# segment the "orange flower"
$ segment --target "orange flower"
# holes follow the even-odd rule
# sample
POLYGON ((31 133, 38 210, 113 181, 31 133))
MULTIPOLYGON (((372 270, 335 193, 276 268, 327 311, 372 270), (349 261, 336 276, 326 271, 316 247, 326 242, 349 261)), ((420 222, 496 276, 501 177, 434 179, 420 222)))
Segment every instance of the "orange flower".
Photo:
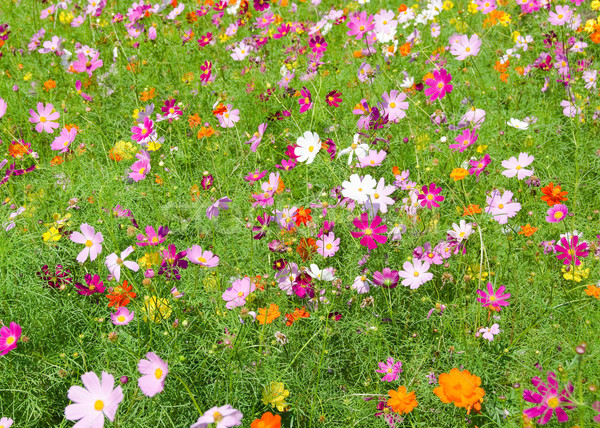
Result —
POLYGON ((125 306, 130 303, 130 299, 134 298, 137 296, 135 292, 132 292, 132 286, 128 285, 126 279, 121 286, 115 287, 112 293, 106 295, 109 300, 110 300, 109 307, 113 306, 116 308, 123 306, 125 306))
POLYGON ((524 236, 529 237, 533 235, 538 229, 538 228, 530 226, 529 222, 527 225, 523 226, 521 226, 521 230, 517 233, 519 234, 526 235, 524 236))
POLYGON ((469 173, 466 169, 462 168, 456 168, 450 173, 450 177, 454 179, 454 181, 456 181, 463 180, 467 175, 468 177, 469 173))
POLYGON ((57 166, 63 163, 64 162, 64 158, 61 156, 56 155, 50 162, 50 165, 53 166, 57 166))
POLYGON ((191 187, 190 192, 192 202, 194 202, 198 200, 200 195, 199 187, 195 184, 191 187))
POLYGON ((270 412, 267 412, 262 415, 261 419, 257 419, 252 422, 250 428, 281 428, 281 417, 278 415, 274 415, 270 412))
POLYGON ((293 313, 288 314, 284 314, 288 320, 286 323, 287 326, 291 326, 294 322, 295 321, 302 318, 307 318, 310 316, 309 312, 305 311, 305 307, 302 307, 302 309, 296 308, 293 313))
POLYGON ((479 214, 482 212, 479 206, 480 205, 471 204, 467 207, 463 207, 464 211, 462 216, 464 217, 470 215, 479 214))
POLYGON ((227 111, 227 107, 225 106, 221 103, 219 103, 219 104, 215 110, 212 111, 213 115, 221 115, 227 111))
POLYGON ((455 407, 462 407, 467 409, 467 415, 473 409, 480 412, 485 391, 480 387, 481 383, 481 379, 477 376, 473 375, 467 370, 460 371, 456 368, 452 368, 450 373, 444 373, 439 376, 439 386, 432 391, 440 398, 443 403, 449 403, 454 402, 455 407))
POLYGON ((197 21, 198 19, 198 18, 195 12, 191 12, 186 14, 186 19, 189 24, 191 24, 197 21))
POLYGON ((259 314, 256 318, 260 324, 270 324, 281 315, 278 305, 272 303, 268 308, 259 308, 259 314))
POLYGON ((44 90, 47 91, 47 92, 56 87, 56 81, 50 79, 44 83, 44 90))
POLYGON ((493 68, 498 72, 501 73, 505 73, 507 70, 510 64, 510 62, 508 59, 507 61, 503 63, 497 60, 493 68))
POLYGON ((589 296, 593 297, 597 299, 600 299, 600 286, 592 285, 588 285, 585 291, 585 293, 589 296))
POLYGON ((311 258, 313 253, 317 251, 316 240, 313 238, 301 238, 298 246, 296 250, 300 255, 302 257, 303 261, 307 261, 311 258))
POLYGON ((399 51, 401 56, 404 57, 409 55, 411 51, 411 43, 405 43, 399 47, 399 51))
POLYGON ((387 405, 395 412, 401 414, 405 413, 407 414, 411 412, 418 404, 416 400, 414 391, 407 393, 406 387, 402 386, 397 391, 393 390, 389 390, 388 394, 392 397, 387 401, 387 405))
POLYGON ((188 118, 188 122, 191 129, 193 129, 200 125, 201 125, 201 119, 198 115, 197 113, 192 116, 189 116, 188 118))
POLYGON ((149 100, 155 97, 156 93, 156 89, 154 88, 150 88, 150 90, 141 92, 140 95, 140 100, 144 102, 149 100))
POLYGON ((210 125, 208 128, 203 126, 199 131, 197 135, 198 140, 199 139, 203 138, 207 138, 211 136, 215 133, 214 129, 210 125))
POLYGON ((12 141, 8 147, 8 155, 16 159, 21 159, 24 155, 29 153, 30 152, 29 147, 29 145, 25 144, 23 144, 19 141, 12 141))
POLYGON ((541 200, 547 203, 551 207, 556 204, 560 204, 563 201, 569 200, 564 196, 569 193, 566 191, 562 191, 561 186, 554 186, 552 181, 548 186, 541 188, 542 193, 545 195, 541 197, 541 200))
POLYGON ((408 9, 407 5, 403 4, 402 4, 398 7, 397 11, 401 13, 407 10, 408 9))
POLYGON ((308 221, 312 221, 312 216, 310 215, 311 209, 307 209, 302 206, 297 211, 294 217, 295 217, 295 222, 298 227, 301 223, 302 224, 306 225, 308 221))

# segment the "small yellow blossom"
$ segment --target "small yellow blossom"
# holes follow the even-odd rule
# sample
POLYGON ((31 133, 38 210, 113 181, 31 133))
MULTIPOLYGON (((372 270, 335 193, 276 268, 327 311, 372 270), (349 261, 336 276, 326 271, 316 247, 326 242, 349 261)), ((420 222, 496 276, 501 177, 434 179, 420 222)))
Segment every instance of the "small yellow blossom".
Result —
POLYGON ((447 11, 453 8, 454 7, 454 3, 452 1, 448 0, 444 1, 443 4, 442 8, 447 11))
POLYGON ((278 408, 276 409, 281 412, 285 411, 288 405, 284 400, 289 396, 290 392, 284 388, 284 384, 279 382, 271 382, 270 386, 264 387, 263 392, 263 396, 262 400, 263 404, 278 408))
POLYGON ((456 168, 450 173, 450 177, 454 179, 454 181, 456 181, 463 180, 467 175, 468 177, 469 173, 466 169, 462 168, 456 168))
POLYGON ((471 14, 475 14, 477 11, 477 5, 474 3, 470 3, 468 6, 468 10, 471 14))
POLYGON ((566 280, 572 280, 576 282, 581 282, 582 279, 586 279, 589 277, 590 269, 588 268, 584 269, 582 264, 579 266, 570 266, 568 271, 566 266, 562 268, 563 276, 566 280))
POLYGON ((60 232, 53 225, 49 230, 42 234, 42 235, 44 242, 54 242, 58 241, 61 237, 60 232))
POLYGON ((163 319, 168 319, 172 312, 171 308, 168 303, 167 299, 161 298, 156 296, 148 297, 150 296, 145 296, 143 309, 145 313, 143 320, 146 321, 149 319, 156 323, 161 323, 163 319))
POLYGON ((479 153, 484 153, 487 148, 488 148, 488 145, 478 145, 477 149, 475 150, 479 153))

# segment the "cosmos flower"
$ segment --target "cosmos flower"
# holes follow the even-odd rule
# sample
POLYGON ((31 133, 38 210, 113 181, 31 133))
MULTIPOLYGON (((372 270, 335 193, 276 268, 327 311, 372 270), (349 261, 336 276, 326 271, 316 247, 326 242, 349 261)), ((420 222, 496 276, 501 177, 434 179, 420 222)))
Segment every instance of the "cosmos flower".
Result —
POLYGON ((60 116, 59 112, 54 111, 54 106, 49 103, 45 106, 41 101, 37 105, 37 113, 32 109, 29 110, 30 116, 29 121, 34 124, 36 124, 35 128, 38 133, 44 131, 48 133, 53 133, 60 125, 54 121, 58 119, 60 116))
POLYGON ((0 328, 0 356, 5 355, 9 352, 17 347, 17 343, 21 335, 22 331, 21 326, 15 322, 11 322, 9 326, 4 326, 0 328))
POLYGON ((383 381, 392 382, 398 379, 399 375, 402 370, 402 365, 401 361, 395 361, 393 357, 389 357, 386 362, 378 362, 379 370, 375 370, 376 372, 381 373, 385 373, 384 377, 380 380, 383 381))
POLYGON ((103 371, 101 381, 94 372, 86 372, 80 377, 85 388, 75 385, 70 388, 68 392, 68 398, 74 403, 69 405, 65 409, 65 416, 67 420, 79 422, 75 425, 79 428, 94 428, 103 427, 105 416, 111 423, 114 419, 119 405, 124 398, 121 386, 114 387, 114 377, 103 371))
POLYGON ((451 93, 453 89, 453 85, 449 84, 452 79, 451 74, 446 71, 446 70, 442 68, 439 70, 433 70, 433 78, 426 79, 425 83, 428 87, 424 92, 426 96, 430 97, 430 101, 435 101, 436 99, 440 99, 444 98, 447 93, 451 93))
POLYGON ((160 358, 153 352, 149 352, 145 355, 145 359, 141 359, 138 364, 138 369, 142 375, 138 380, 138 385, 143 393, 150 398, 163 391, 164 387, 165 379, 169 371, 167 363, 160 358))

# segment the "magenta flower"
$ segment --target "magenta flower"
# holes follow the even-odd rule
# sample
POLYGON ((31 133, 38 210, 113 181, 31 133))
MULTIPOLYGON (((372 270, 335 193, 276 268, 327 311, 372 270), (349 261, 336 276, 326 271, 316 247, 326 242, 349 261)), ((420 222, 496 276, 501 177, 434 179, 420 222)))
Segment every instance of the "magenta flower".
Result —
POLYGON ((410 289, 417 289, 425 283, 433 279, 433 274, 428 272, 430 265, 428 262, 423 262, 419 260, 415 259, 412 264, 409 260, 403 263, 403 270, 399 272, 399 276, 403 278, 402 285, 410 287, 410 289))
POLYGON ((512 295, 508 294, 501 294, 505 291, 505 286, 501 285, 496 292, 491 284, 488 281, 487 286, 487 291, 481 290, 477 290, 477 293, 480 297, 476 300, 481 303, 483 307, 488 307, 492 310, 500 312, 501 308, 510 304, 506 300, 512 295))
POLYGON ((330 257, 334 256, 339 249, 340 238, 336 238, 333 232, 331 232, 326 235, 322 235, 322 239, 318 239, 316 242, 317 249, 317 253, 324 257, 330 257))
POLYGON ((39 133, 43 131, 49 133, 53 133, 55 129, 59 128, 59 124, 53 121, 57 120, 60 116, 59 112, 54 111, 54 106, 49 103, 45 106, 41 101, 37 105, 37 113, 32 109, 28 110, 31 116, 29 119, 30 123, 36 124, 35 130, 39 133))
POLYGON ((141 233, 137 235, 137 246, 153 246, 161 244, 164 242, 169 230, 167 226, 160 226, 157 233, 153 226, 149 225, 145 227, 146 236, 141 233))
POLYGON ((380 380, 383 381, 392 382, 398 379, 399 375, 402 370, 402 363, 399 361, 395 362, 393 358, 389 357, 386 362, 378 362, 379 370, 376 370, 376 372, 381 373, 385 373, 385 376, 380 380))
POLYGON ((205 251, 198 245, 194 245, 187 250, 186 257, 191 263, 197 264, 203 267, 214 267, 218 266, 219 262, 219 257, 215 255, 210 251, 205 251))
POLYGON ((1 118, 5 115, 7 108, 7 104, 5 100, 4 99, 0 97, 0 118, 1 118))
POLYGON ((78 55, 78 60, 74 61, 72 65, 75 71, 79 73, 87 72, 91 78, 93 71, 100 67, 103 65, 103 61, 99 59, 99 53, 96 53, 94 57, 90 59, 82 51, 78 55))
POLYGON ((87 372, 80 377, 85 388, 75 385, 70 388, 68 392, 68 398, 74 403, 69 405, 65 409, 65 416, 67 420, 74 421, 79 421, 75 426, 82 427, 104 427, 104 416, 113 422, 119 405, 124 398, 121 386, 114 387, 114 377, 106 372, 102 372, 102 380, 93 372, 87 372))
POLYGON ((86 223, 82 223, 80 227, 81 233, 77 232, 73 232, 70 237, 70 240, 77 243, 86 245, 77 257, 77 262, 84 263, 87 259, 89 255, 91 261, 95 260, 97 256, 101 253, 102 249, 103 235, 99 232, 95 232, 94 228, 86 223))
POLYGON ((148 152, 142 149, 139 154, 138 152, 135 156, 138 160, 130 166, 131 171, 127 176, 136 182, 143 180, 151 169, 150 156, 148 152))
POLYGON ((543 382, 538 376, 532 378, 532 382, 538 391, 523 390, 523 399, 528 402, 538 404, 538 406, 524 410, 524 414, 528 417, 532 419, 539 417, 538 424, 543 425, 549 422, 555 413, 558 421, 562 423, 568 421, 568 416, 564 409, 573 409, 572 403, 569 399, 569 395, 575 390, 569 381, 568 387, 559 392, 559 387, 556 376, 553 372, 548 372, 547 379, 547 383, 543 382))
POLYGON ((263 123, 258 126, 258 131, 254 133, 250 140, 246 141, 245 144, 251 144, 251 148, 250 146, 252 152, 256 152, 257 149, 262 140, 262 138, 267 127, 267 123, 263 123))
POLYGON ((376 24, 373 21, 373 16, 367 15, 367 11, 363 11, 359 14, 355 14, 348 19, 347 26, 350 29, 347 33, 348 36, 355 36, 355 40, 360 40, 364 34, 374 29, 376 24))
POLYGON ((431 183, 429 186, 425 185, 421 187, 421 192, 418 196, 418 200, 420 201, 420 205, 429 209, 440 206, 437 202, 442 202, 445 198, 440 195, 442 188, 440 187, 436 187, 435 183, 431 183))
POLYGON ((569 214, 568 209, 565 205, 561 204, 556 204, 549 208, 547 212, 546 221, 552 223, 557 223, 561 221, 569 214))
POLYGON ((452 78, 452 76, 446 70, 442 68, 443 69, 433 71, 434 77, 427 79, 425 83, 428 87, 425 91, 425 95, 429 96, 431 101, 438 99, 442 99, 447 93, 451 93, 453 89, 453 85, 449 84, 452 78))
POLYGON ((183 259, 187 256, 187 251, 176 252, 176 245, 170 244, 167 249, 161 252, 163 259, 158 273, 160 276, 164 274, 167 280, 171 280, 173 277, 178 280, 180 279, 179 269, 188 269, 188 261, 183 259))
POLYGON ((227 289, 222 295, 223 300, 227 301, 226 308, 228 309, 232 309, 239 306, 243 306, 246 302, 246 297, 255 290, 255 286, 247 276, 242 279, 238 279, 233 282, 232 286, 227 289))
POLYGON ((238 410, 229 405, 218 407, 214 407, 206 411, 190 428, 207 428, 209 425, 216 424, 216 428, 230 428, 230 427, 242 425, 243 414, 238 410))
POLYGON ((228 203, 233 201, 227 197, 222 197, 216 201, 210 206, 207 208, 206 215, 208 219, 212 219, 218 217, 220 210, 225 210, 229 209, 228 203))
POLYGON ((514 217, 521 209, 521 204, 517 202, 512 202, 513 192, 506 190, 502 196, 496 188, 491 193, 491 195, 486 198, 487 207, 485 208, 485 212, 492 215, 493 219, 497 221, 500 224, 506 224, 508 219, 514 217))
POLYGON ((477 178, 477 182, 479 180, 479 176, 486 168, 491 162, 491 159, 488 153, 485 156, 478 160, 472 160, 468 163, 472 166, 469 170, 469 174, 471 175, 475 174, 477 178))
POLYGON ((375 216, 371 223, 369 223, 368 213, 363 213, 360 218, 356 218, 352 221, 355 227, 361 231, 359 232, 352 231, 351 234, 354 238, 361 238, 360 244, 371 250, 377 248, 377 243, 381 244, 385 244, 387 240, 387 236, 383 235, 387 232, 387 225, 380 225, 382 220, 379 216, 375 216))
POLYGON ((578 243, 579 239, 579 235, 572 235, 569 241, 563 236, 560 241, 560 243, 555 246, 557 253, 557 259, 562 260, 565 265, 575 264, 578 267, 581 263, 578 257, 588 257, 588 246, 586 242, 578 243))
POLYGON ((132 135, 131 139, 141 144, 154 132, 154 123, 147 115, 142 122, 141 126, 135 126, 131 128, 132 135))
POLYGON ((9 327, 3 326, 0 330, 0 356, 5 355, 9 352, 17 347, 17 343, 21 335, 22 329, 17 323, 11 322, 9 327))
POLYGON ((474 130, 465 129, 464 131, 455 138, 456 144, 449 144, 449 148, 460 153, 461 153, 477 141, 478 137, 474 130))
POLYGON ((310 91, 305 87, 303 87, 300 92, 301 92, 301 95, 298 101, 300 106, 301 106, 300 111, 300 113, 303 113, 311 109, 313 106, 311 95, 310 91))
POLYGON ((313 52, 317 54, 319 54, 324 53, 327 49, 328 44, 326 42, 324 38, 320 35, 315 35, 309 39, 309 45, 313 52))
POLYGON ((105 289, 103 282, 100 280, 100 276, 96 274, 92 277, 89 273, 84 276, 85 281, 87 285, 84 285, 80 283, 76 283, 75 287, 80 295, 91 295, 97 293, 104 293, 105 289))
POLYGON ((54 140, 51 146, 51 149, 63 153, 68 151, 70 145, 74 140, 77 133, 77 129, 72 127, 69 131, 67 128, 63 128, 60 135, 54 140))
POLYGON ((389 288, 391 289, 396 287, 398 283, 399 279, 399 275, 398 271, 389 269, 387 267, 382 270, 382 272, 376 271, 373 274, 373 283, 384 288, 389 288))
POLYGON ((126 325, 133 320, 135 312, 130 310, 124 306, 120 306, 116 312, 111 314, 111 320, 114 325, 126 325))
POLYGON ((512 156, 510 159, 502 161, 502 166, 507 169, 501 173, 510 179, 516 175, 519 180, 522 180, 527 177, 533 175, 533 170, 524 169, 528 166, 535 160, 534 155, 529 155, 526 153, 520 153, 518 159, 512 156))
POLYGON ((326 103, 330 106, 338 108, 339 106, 342 101, 341 93, 339 91, 333 90, 328 93, 325 98, 326 103))
POLYGON ((167 363, 160 358, 153 352, 149 352, 145 355, 146 359, 141 359, 138 364, 138 370, 143 376, 138 379, 138 385, 143 393, 150 398, 163 391, 164 387, 165 379, 169 371, 167 363))

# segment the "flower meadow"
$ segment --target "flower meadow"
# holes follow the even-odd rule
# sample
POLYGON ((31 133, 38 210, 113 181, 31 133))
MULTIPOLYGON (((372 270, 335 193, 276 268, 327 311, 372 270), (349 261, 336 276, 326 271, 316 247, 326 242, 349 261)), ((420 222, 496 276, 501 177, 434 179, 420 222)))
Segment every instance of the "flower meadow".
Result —
POLYGON ((0 11, 0 427, 192 427, 477 427, 592 426, 600 423, 599 326, 600 318, 600 99, 597 85, 600 49, 600 0, 410 0, 406 2, 314 0, 53 0, 5 0, 0 11))

